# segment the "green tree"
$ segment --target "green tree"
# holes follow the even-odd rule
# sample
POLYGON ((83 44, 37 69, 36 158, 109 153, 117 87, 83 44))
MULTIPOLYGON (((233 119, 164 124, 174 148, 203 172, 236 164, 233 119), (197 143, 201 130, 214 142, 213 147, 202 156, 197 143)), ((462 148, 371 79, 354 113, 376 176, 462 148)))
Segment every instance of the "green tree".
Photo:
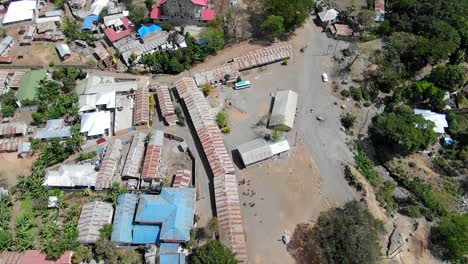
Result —
POLYGON ((205 97, 206 97, 211 94, 213 90, 213 86, 211 84, 207 84, 202 90, 203 93, 205 97))
POLYGON ((171 73, 179 73, 184 71, 184 65, 180 63, 178 59, 176 57, 172 57, 169 62, 169 68, 171 73))
POLYGON ((6 94, 5 93, 1 99, 2 115, 4 117, 10 117, 14 115, 15 111, 17 106, 15 98, 15 91, 13 90, 9 90, 6 94))
POLYGON ((119 185, 119 183, 114 182, 112 185, 110 190, 107 195, 106 199, 114 204, 118 203, 117 202, 118 196, 127 192, 126 188, 119 185))
MULTIPOLYGON (((320 214, 315 229, 312 230, 308 239, 312 239, 318 242, 322 252, 328 263, 347 263, 352 264, 373 263, 377 263, 380 253, 379 240, 378 236, 384 229, 381 222, 373 217, 364 205, 356 201, 347 202, 342 208, 334 208, 320 214)), ((315 250, 313 247, 309 250, 315 250)), ((306 244, 311 246, 311 243, 306 244)))
POLYGON ((448 215, 442 218, 439 225, 431 230, 431 240, 436 244, 442 247, 445 251, 445 256, 453 262, 451 263, 466 263, 468 252, 468 214, 451 214, 453 215, 448 215))
POLYGON ((111 238, 113 230, 113 225, 111 224, 105 224, 100 230, 100 238, 109 240, 111 238))
POLYGON ((155 3, 155 1, 153 0, 146 0, 144 1, 146 8, 147 8, 150 13, 152 8, 152 7, 155 3))
POLYGON ((344 128, 348 130, 353 128, 357 117, 349 113, 345 113, 347 114, 342 115, 340 119, 341 123, 342 124, 344 128))
POLYGON ((224 35, 223 31, 218 29, 209 27, 204 27, 206 28, 203 28, 200 34, 202 38, 206 40, 206 44, 205 48, 210 54, 214 54, 223 49, 224 47, 224 35))
POLYGON ((411 105, 418 106, 422 105, 435 111, 442 111, 446 105, 444 98, 444 91, 437 87, 433 83, 426 81, 418 81, 411 83, 402 88, 397 90, 394 94, 394 99, 398 102, 402 102, 407 103, 411 105))
POLYGON ((148 11, 144 3, 135 3, 130 6, 129 18, 136 26, 140 26, 148 15, 148 11))
POLYGON ((219 263, 228 264, 236 264, 240 262, 235 259, 235 254, 227 248, 217 240, 213 240, 215 241, 210 241, 204 245, 199 248, 196 248, 190 256, 191 263, 196 264, 221 264, 219 263))
POLYGON ((72 257, 72 263, 75 264, 79 264, 83 262, 87 262, 86 263, 90 262, 93 258, 93 254, 92 250, 88 247, 83 245, 80 245, 74 253, 72 257))
POLYGON ((433 129, 434 127, 434 122, 425 120, 421 115, 414 114, 412 109, 408 106, 404 105, 399 107, 392 112, 384 112, 374 117, 370 130, 373 140, 378 144, 383 144, 393 148, 393 152, 401 154, 408 154, 414 151, 425 149, 429 145, 436 142, 437 137, 433 129))
POLYGON ((9 231, 5 230, 0 230, 0 252, 6 251, 12 247, 13 236, 9 231))
POLYGON ((262 23, 261 26, 265 31, 266 29, 267 34, 270 35, 275 38, 280 36, 284 31, 285 30, 284 25, 284 18, 280 16, 273 15, 269 15, 262 23))
POLYGON ((314 0, 297 0, 293 1, 273 0, 268 0, 265 4, 265 16, 268 17, 271 15, 279 16, 284 19, 284 26, 286 31, 292 30, 299 26, 303 24, 308 17, 310 12, 314 6, 314 0))
POLYGON ((227 112, 223 111, 221 112, 219 112, 216 116, 216 121, 219 127, 221 128, 228 127, 229 125, 229 117, 227 112))
POLYGON ((455 91, 464 84, 465 78, 465 71, 462 66, 454 65, 445 65, 434 68, 428 77, 428 80, 435 84, 436 86, 448 91, 455 91))
POLYGON ((64 9, 65 5, 65 4, 64 0, 55 0, 54 2, 55 6, 61 9, 64 9))
POLYGON ((99 14, 100 17, 104 17, 108 15, 108 8, 106 7, 104 7, 99 14))

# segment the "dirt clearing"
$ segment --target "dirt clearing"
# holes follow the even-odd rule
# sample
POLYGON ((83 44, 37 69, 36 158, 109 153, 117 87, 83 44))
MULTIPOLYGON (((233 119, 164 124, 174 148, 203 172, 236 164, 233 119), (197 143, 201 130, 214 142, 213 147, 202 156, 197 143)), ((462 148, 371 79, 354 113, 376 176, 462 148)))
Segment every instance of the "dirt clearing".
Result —
POLYGON ((36 160, 34 157, 22 158, 17 158, 17 153, 16 152, 12 153, 0 153, 0 175, 4 175, 6 177, 7 181, 10 186, 17 184, 17 175, 28 175, 31 171, 32 163, 36 160))

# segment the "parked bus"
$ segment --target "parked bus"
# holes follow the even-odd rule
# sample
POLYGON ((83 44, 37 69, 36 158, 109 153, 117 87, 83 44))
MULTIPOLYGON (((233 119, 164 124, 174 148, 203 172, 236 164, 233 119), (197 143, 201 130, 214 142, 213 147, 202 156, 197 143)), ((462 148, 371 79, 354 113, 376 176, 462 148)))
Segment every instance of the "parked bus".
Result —
POLYGON ((251 87, 251 85, 250 81, 243 81, 235 83, 235 90, 237 90, 246 89, 251 87))

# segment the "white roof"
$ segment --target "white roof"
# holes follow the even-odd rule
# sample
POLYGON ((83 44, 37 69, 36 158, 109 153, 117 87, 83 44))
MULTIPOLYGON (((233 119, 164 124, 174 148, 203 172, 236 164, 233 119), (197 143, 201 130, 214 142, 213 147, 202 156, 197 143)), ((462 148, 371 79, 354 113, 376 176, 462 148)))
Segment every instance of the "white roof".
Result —
POLYGON ((282 91, 278 91, 275 96, 273 109, 272 110, 269 126, 285 125, 290 128, 293 128, 298 98, 298 94, 296 92, 289 90, 284 90, 282 91))
POLYGON ((319 13, 318 12, 318 17, 319 15, 321 21, 330 21, 336 19, 339 13, 337 10, 333 9, 328 9, 330 10, 325 10, 319 13))
POLYGON ((105 105, 106 109, 115 108, 116 96, 115 90, 111 92, 92 94, 80 95, 79 99, 79 103, 80 107, 79 112, 94 110, 96 109, 96 106, 101 105, 105 105))
POLYGON ((71 51, 68 45, 66 44, 60 44, 56 46, 57 50, 58 50, 61 57, 64 57, 66 55, 71 55, 71 51))
POLYGON ((91 164, 62 164, 58 171, 47 171, 43 185, 43 186, 64 187, 79 187, 94 186, 97 178, 98 172, 94 170, 95 166, 91 164))
POLYGON ((448 125, 445 114, 441 114, 433 112, 429 110, 419 109, 414 109, 414 113, 417 114, 422 115, 425 120, 427 120, 431 121, 435 124, 434 131, 437 133, 441 134, 445 133, 445 132, 444 128, 448 127, 448 125))
POLYGON ((237 149, 242 158, 243 162, 245 166, 267 159, 273 156, 284 152, 289 150, 290 148, 288 141, 284 139, 278 142, 269 142, 263 139, 264 138, 260 138, 242 144, 237 147, 237 149))
POLYGON ((9 6, 8 5, 8 10, 3 20, 3 24, 11 23, 28 20, 32 20, 34 17, 34 11, 36 8, 36 1, 14 1, 16 2, 11 2, 9 6))
POLYGON ((87 136, 93 136, 106 134, 105 133, 106 128, 110 133, 111 121, 111 113, 108 111, 102 111, 96 112, 86 113, 82 114, 81 123, 81 128, 80 133, 86 133, 87 131, 87 136))
POLYGON ((113 26, 111 25, 118 26, 123 25, 123 23, 120 19, 126 16, 124 13, 120 13, 118 14, 109 15, 104 17, 103 16, 103 20, 106 27, 113 26))
POLYGON ((109 2, 109 0, 95 0, 91 6, 91 13, 95 15, 99 15, 103 8, 106 7, 109 2))

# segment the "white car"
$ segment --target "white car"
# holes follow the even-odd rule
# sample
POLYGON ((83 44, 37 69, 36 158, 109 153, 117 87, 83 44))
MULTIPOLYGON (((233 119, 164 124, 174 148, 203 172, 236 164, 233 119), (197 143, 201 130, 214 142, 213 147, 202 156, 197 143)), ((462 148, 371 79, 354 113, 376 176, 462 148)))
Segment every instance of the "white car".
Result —
POLYGON ((324 73, 323 72, 322 77, 323 82, 328 82, 328 77, 326 73, 324 73))

